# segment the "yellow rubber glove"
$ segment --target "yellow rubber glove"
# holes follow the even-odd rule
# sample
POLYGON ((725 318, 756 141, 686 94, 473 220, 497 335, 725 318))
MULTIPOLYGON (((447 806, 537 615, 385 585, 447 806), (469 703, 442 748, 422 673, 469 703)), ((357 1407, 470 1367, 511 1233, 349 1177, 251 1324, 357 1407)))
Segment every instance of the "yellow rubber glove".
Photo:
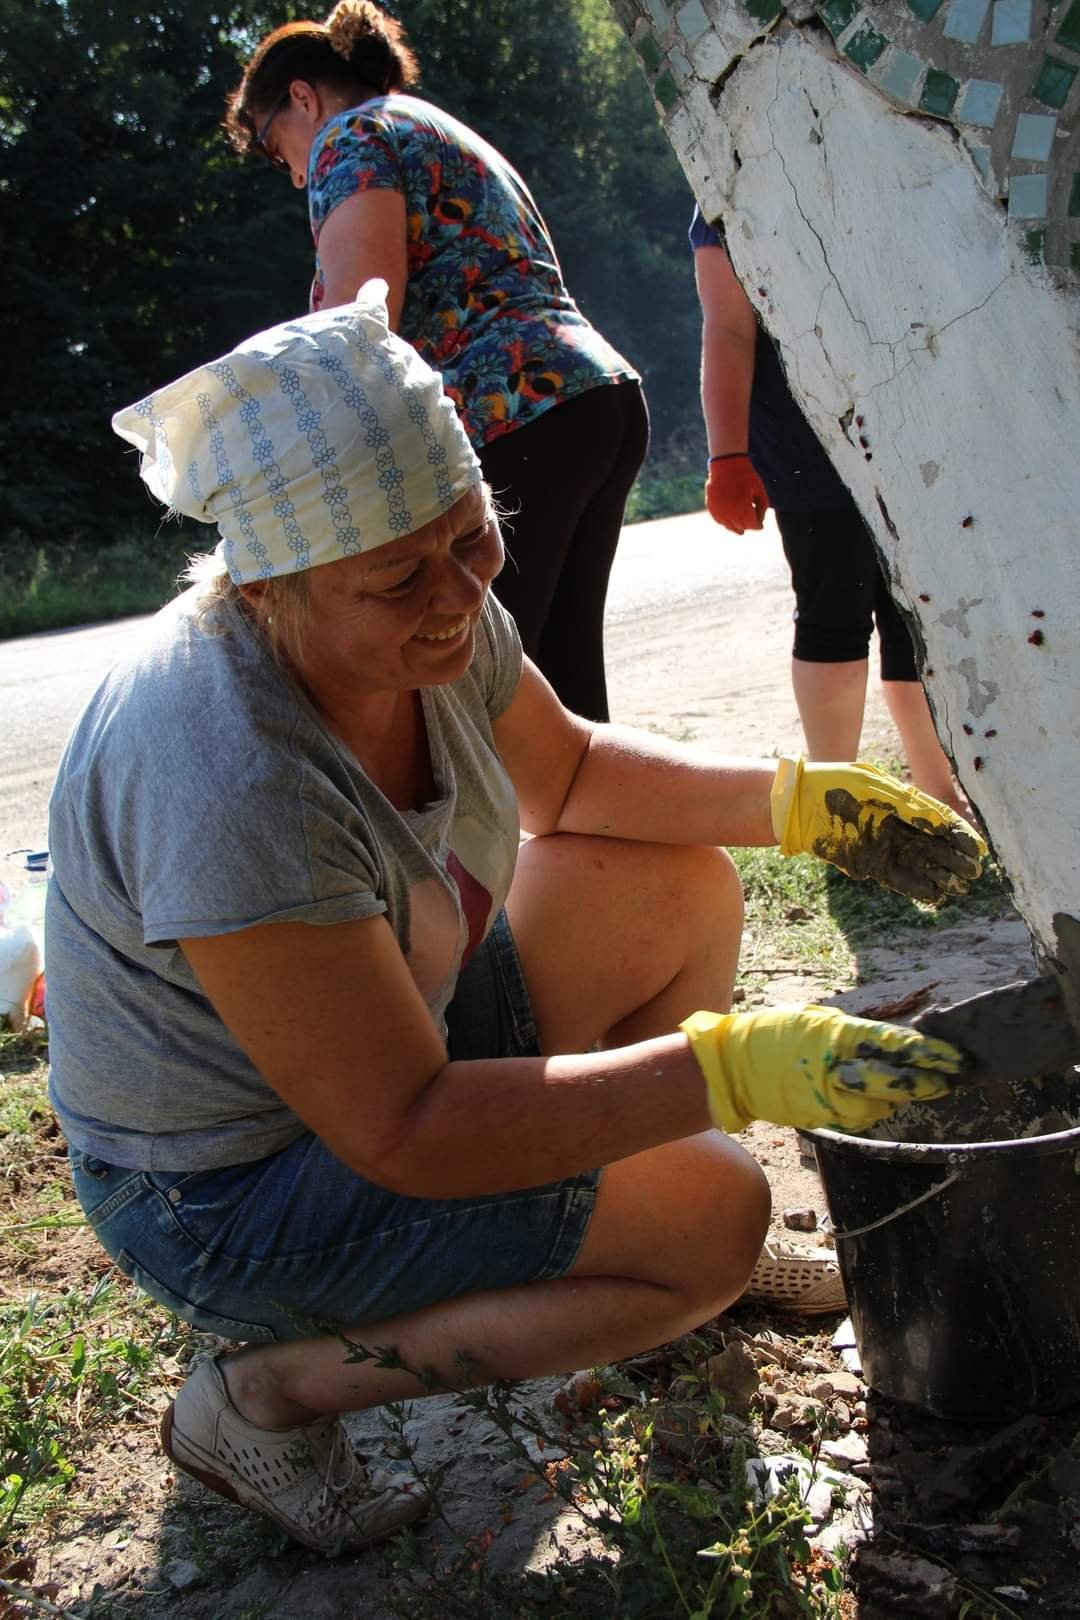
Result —
POLYGON ((978 875, 988 847, 973 827, 945 805, 867 764, 819 763, 786 756, 780 759, 770 796, 773 828, 783 854, 812 853, 858 880, 871 878, 911 898, 940 904, 952 896, 962 895, 978 875))
POLYGON ((835 1008, 791 1005, 738 1014, 695 1013, 680 1025, 705 1078, 712 1121, 727 1133, 739 1131, 756 1118, 807 1130, 820 1127, 859 1132, 903 1105, 944 1096, 965 1065, 963 1054, 949 1043, 894 1025, 853 1017, 835 1008))

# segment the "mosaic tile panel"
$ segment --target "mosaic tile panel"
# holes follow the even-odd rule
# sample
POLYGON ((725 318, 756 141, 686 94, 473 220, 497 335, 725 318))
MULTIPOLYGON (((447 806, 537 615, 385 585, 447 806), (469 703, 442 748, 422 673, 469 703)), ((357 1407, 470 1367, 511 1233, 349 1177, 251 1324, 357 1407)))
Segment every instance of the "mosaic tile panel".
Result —
POLYGON ((1047 162, 1052 148, 1057 120, 1051 116, 1036 114, 1022 114, 1018 116, 1011 154, 1014 159, 1036 162, 1047 162))
POLYGON ((992 129, 996 120, 1003 96, 1003 85, 994 82, 972 79, 964 86, 956 111, 958 121, 992 129))
POLYGON ((688 0, 676 13, 676 25, 689 46, 695 44, 710 26, 709 19, 700 0, 688 0))
POLYGON ((990 0, 950 0, 945 16, 943 27, 943 33, 946 38, 973 43, 979 38, 990 4, 990 0))
POLYGON ((840 36, 858 14, 859 6, 856 0, 824 0, 818 13, 834 37, 840 36))
POLYGON ((1080 0, 1074 0, 1055 36, 1058 43, 1073 51, 1080 53, 1080 0))
POLYGON ((863 20, 843 46, 844 54, 858 66, 864 70, 877 61, 884 51, 888 43, 886 37, 881 33, 867 20, 863 20))
POLYGON ((1047 213, 1048 183, 1046 174, 1033 175, 1016 175, 1011 178, 1009 187, 1008 204, 1009 217, 1013 219, 1044 219, 1047 213))
POLYGON ((640 59, 648 74, 653 74, 657 72, 663 60, 663 56, 653 35, 648 30, 644 30, 634 38, 633 43, 640 59))
POLYGON ((947 117, 953 110, 960 88, 957 80, 950 75, 938 69, 931 69, 927 75, 922 95, 919 104, 920 109, 940 117, 947 117))
POLYGON ((994 0, 992 15, 991 46, 1003 46, 1028 42, 1031 29, 1031 0, 994 0))
POLYGON ((664 71, 656 80, 653 86, 654 94, 666 113, 673 111, 679 100, 679 93, 678 88, 672 75, 669 71, 664 71))
POLYGON ((893 47, 881 65, 881 71, 874 75, 875 81, 891 96, 898 101, 909 105, 914 103, 926 66, 921 59, 893 47))
POLYGON ((1049 56, 1045 56, 1037 78, 1030 93, 1032 97, 1049 106, 1060 109, 1065 105, 1079 70, 1070 64, 1049 56))
POLYGON ((841 59, 907 114, 947 121, 956 126, 982 182, 1016 228, 1017 245, 1028 259, 1075 271, 1080 238, 1080 0, 610 0, 632 41, 663 118, 671 119, 687 96, 697 97, 729 70, 740 52, 773 27, 806 28, 821 50, 838 52, 841 59))

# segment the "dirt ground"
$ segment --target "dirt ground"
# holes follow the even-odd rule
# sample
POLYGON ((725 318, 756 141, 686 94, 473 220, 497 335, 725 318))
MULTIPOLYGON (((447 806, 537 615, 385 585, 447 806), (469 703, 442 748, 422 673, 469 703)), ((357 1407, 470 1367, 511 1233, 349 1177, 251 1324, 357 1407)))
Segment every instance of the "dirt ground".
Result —
MULTIPOLYGON (((56 1525, 50 1547, 39 1552, 38 1579, 55 1580, 58 1611, 91 1615, 167 1615, 172 1620, 386 1620, 387 1563, 378 1555, 326 1563, 290 1548, 256 1520, 220 1502, 167 1467, 155 1443, 156 1412, 148 1411, 89 1465, 95 1496, 80 1515, 56 1525)), ((800 733, 789 681, 790 597, 786 587, 771 583, 702 611, 692 605, 672 608, 643 621, 615 623, 608 642, 614 718, 652 727, 721 752, 769 755, 799 747, 800 733)), ((544 1567, 556 1553, 588 1546, 589 1527, 541 1486, 545 1458, 536 1457, 540 1485, 522 1486, 523 1466, 503 1460, 492 1425, 481 1415, 460 1413, 442 1397, 416 1406, 410 1429, 420 1459, 447 1465, 444 1504, 459 1531, 483 1545, 493 1568, 507 1571, 544 1567)), ((1031 973, 1026 934, 1019 920, 1006 918, 920 936, 896 949, 885 940, 860 954, 853 983, 832 999, 853 1012, 869 1011, 923 989, 930 1000, 948 1001, 1031 973)), ((784 1212, 800 1209, 825 1217, 823 1190, 815 1173, 802 1161, 795 1133, 755 1124, 746 1141, 765 1166, 773 1189, 775 1235, 792 1244, 818 1245, 822 1231, 793 1232, 784 1225, 784 1212)), ((835 1317, 819 1322, 770 1320, 803 1354, 809 1344, 821 1365, 842 1365, 829 1341, 835 1317)), ((807 971, 780 962, 760 999, 814 1000, 823 989, 807 971)), ((898 758, 899 746, 874 682, 863 749, 879 758, 898 758)), ((86 1233, 59 1233, 53 1258, 63 1271, 67 1256, 81 1268, 89 1262, 86 1233)), ((353 1433, 374 1453, 387 1445, 383 1420, 375 1413, 352 1422, 353 1433)), ((549 1407, 557 1382, 536 1386, 536 1401, 549 1407)), ((913 1607, 910 1613, 959 1614, 959 1606, 913 1607)), ((440 1539, 446 1531, 437 1525, 426 1533, 440 1539)))

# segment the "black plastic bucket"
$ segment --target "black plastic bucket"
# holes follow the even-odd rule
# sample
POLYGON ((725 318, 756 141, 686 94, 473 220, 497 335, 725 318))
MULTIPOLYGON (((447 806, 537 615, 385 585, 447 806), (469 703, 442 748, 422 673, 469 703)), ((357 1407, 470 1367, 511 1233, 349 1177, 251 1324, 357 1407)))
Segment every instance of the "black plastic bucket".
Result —
POLYGON ((997 1421, 1033 1412, 1050 1413, 1080 1400, 1080 1124, 1045 1134, 998 1141, 879 1141, 825 1130, 812 1132, 865 1378, 870 1385, 893 1398, 918 1405, 941 1417, 969 1421, 997 1421))

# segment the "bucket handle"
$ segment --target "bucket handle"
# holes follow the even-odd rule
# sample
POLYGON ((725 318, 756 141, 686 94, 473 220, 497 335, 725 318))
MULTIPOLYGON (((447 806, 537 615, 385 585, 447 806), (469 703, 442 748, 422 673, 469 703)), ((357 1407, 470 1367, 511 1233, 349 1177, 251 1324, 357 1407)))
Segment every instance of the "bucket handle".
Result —
POLYGON ((833 1228, 832 1233, 834 1240, 844 1240, 856 1238, 891 1223, 923 1203, 937 1196, 950 1186, 962 1178, 963 1172, 955 1169, 943 1180, 930 1189, 886 1215, 858 1228, 841 1231, 833 1228))

